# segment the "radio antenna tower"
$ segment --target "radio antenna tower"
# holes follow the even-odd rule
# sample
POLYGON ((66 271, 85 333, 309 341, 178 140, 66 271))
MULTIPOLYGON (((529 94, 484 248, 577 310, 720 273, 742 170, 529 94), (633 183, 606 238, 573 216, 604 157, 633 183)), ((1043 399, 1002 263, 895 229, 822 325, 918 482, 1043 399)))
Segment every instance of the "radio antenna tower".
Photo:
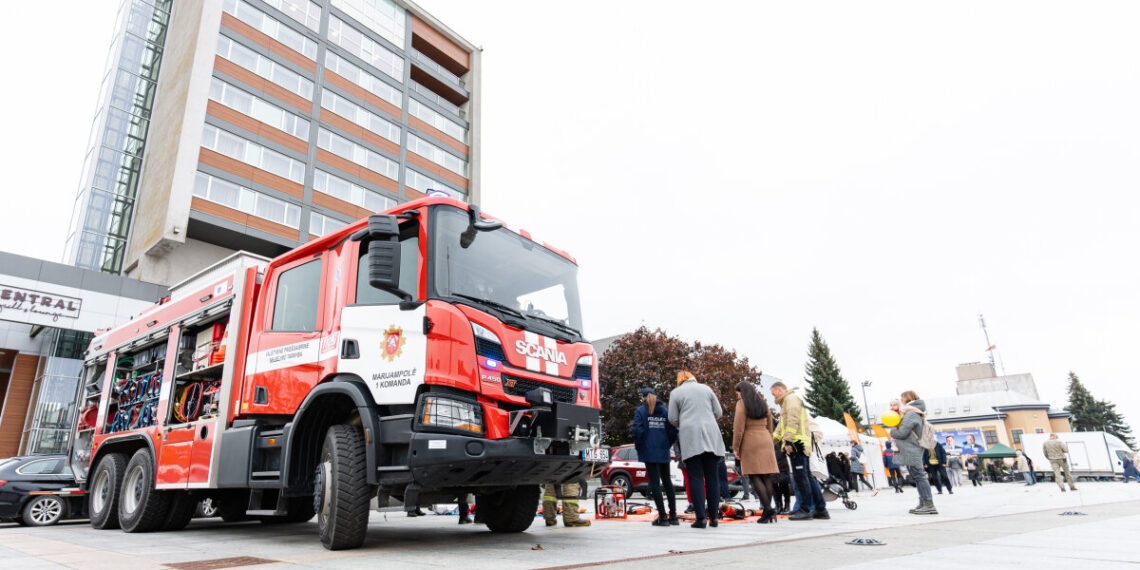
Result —
MULTIPOLYGON (((987 347, 986 351, 989 361, 996 374, 997 369, 995 364, 994 353, 996 349, 996 345, 992 344, 989 338, 988 333, 983 315, 979 313, 979 322, 984 335, 987 347)), ((1004 375, 1004 366, 1003 364, 1001 373, 1004 375)))

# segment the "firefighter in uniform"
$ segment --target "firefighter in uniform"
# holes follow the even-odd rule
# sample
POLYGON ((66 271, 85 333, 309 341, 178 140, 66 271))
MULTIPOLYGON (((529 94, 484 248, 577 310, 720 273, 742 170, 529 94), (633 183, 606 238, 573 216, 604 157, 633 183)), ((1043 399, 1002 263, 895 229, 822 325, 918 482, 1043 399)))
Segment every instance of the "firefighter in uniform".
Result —
POLYGON ((563 524, 568 527, 583 527, 591 525, 590 521, 580 518, 578 499, 580 495, 580 483, 567 483, 562 485, 547 484, 544 489, 543 506, 543 516, 545 520, 546 526, 556 526, 557 520, 558 501, 561 497, 563 509, 563 524))

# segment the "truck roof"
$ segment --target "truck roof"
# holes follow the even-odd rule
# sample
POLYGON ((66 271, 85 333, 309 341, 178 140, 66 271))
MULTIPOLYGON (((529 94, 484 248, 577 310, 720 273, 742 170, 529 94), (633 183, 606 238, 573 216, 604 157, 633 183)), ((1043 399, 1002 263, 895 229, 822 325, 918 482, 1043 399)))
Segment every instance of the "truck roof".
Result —
MULTIPOLYGON (((279 265, 327 250, 334 245, 346 239, 357 231, 367 226, 367 218, 362 218, 322 237, 307 243, 272 260, 271 265, 279 265)), ((466 211, 470 210, 469 204, 449 197, 430 196, 403 203, 379 213, 384 214, 398 214, 426 206, 443 204, 451 205, 466 211)), ((577 265, 577 260, 568 253, 545 242, 535 242, 558 255, 577 265)), ((504 227, 528 239, 534 240, 526 230, 512 228, 504 221, 504 227)), ((482 212, 483 217, 495 220, 502 221, 486 212, 482 212)))

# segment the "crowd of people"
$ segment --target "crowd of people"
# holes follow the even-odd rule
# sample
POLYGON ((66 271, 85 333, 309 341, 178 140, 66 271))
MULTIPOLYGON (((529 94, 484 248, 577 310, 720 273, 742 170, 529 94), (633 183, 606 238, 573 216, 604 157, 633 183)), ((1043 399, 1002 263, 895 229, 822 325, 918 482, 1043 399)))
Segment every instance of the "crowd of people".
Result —
MULTIPOLYGON (((676 456, 683 473, 693 528, 717 528, 723 499, 728 497, 724 442, 718 422, 725 413, 715 392, 688 371, 681 371, 666 404, 652 388, 644 388, 631 426, 638 459, 645 464, 649 495, 658 513, 651 525, 664 527, 680 525, 677 497, 671 481, 671 459, 676 456)), ((821 483, 812 473, 812 453, 821 456, 818 445, 822 437, 799 395, 779 381, 768 388, 779 414, 755 384, 742 381, 735 386, 736 400, 733 413, 732 448, 745 497, 754 495, 761 506, 756 523, 774 524, 780 514, 792 521, 830 519, 821 483)), ((896 493, 904 493, 903 485, 915 485, 919 503, 908 512, 915 515, 938 515, 933 494, 954 494, 954 489, 963 485, 963 472, 973 487, 982 486, 983 470, 994 483, 999 480, 999 463, 992 461, 980 462, 976 452, 984 449, 971 440, 957 447, 950 436, 945 443, 934 440, 933 428, 926 420, 926 403, 913 391, 905 391, 891 405, 900 422, 889 431, 882 452, 886 480, 896 493)), ((852 438, 849 452, 831 451, 823 458, 831 483, 845 492, 857 492, 862 488, 879 493, 866 477, 865 451, 858 438, 852 438)), ((589 526, 578 514, 577 485, 572 489, 547 487, 542 511, 548 525, 554 525, 558 497, 574 497, 564 503, 563 516, 567 526, 589 526)), ((1067 447, 1053 434, 1043 447, 1061 490, 1076 490, 1067 462, 1067 447)), ((1018 449, 1015 463, 1027 486, 1037 484, 1031 458, 1018 449)), ((1124 460, 1125 480, 1140 479, 1136 456, 1124 460)))

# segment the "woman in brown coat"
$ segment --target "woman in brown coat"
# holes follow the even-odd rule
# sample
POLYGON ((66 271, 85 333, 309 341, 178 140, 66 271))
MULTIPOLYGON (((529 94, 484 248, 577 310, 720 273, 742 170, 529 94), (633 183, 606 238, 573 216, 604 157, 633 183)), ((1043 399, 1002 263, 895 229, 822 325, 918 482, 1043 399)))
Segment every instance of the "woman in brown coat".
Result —
POLYGON ((735 389, 739 396, 735 410, 733 447, 742 475, 749 477, 752 484, 759 494, 763 508, 762 515, 757 522, 763 524, 775 522, 775 512, 771 505, 774 477, 780 472, 775 456, 772 432, 775 424, 765 398, 758 392, 753 384, 745 381, 738 384, 735 389))

